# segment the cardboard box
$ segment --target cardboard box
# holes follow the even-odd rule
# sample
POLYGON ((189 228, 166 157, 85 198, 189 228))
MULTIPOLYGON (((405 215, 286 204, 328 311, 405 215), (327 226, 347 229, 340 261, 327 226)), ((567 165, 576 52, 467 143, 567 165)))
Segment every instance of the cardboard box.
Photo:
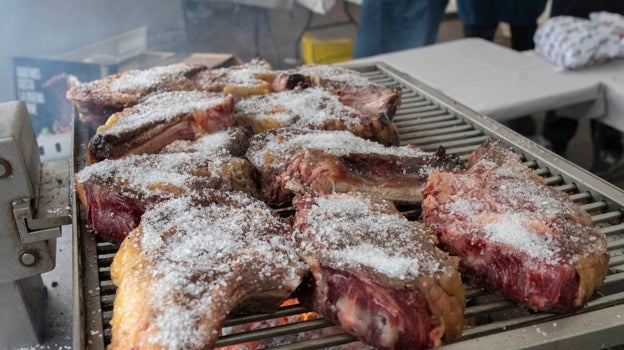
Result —
POLYGON ((243 63, 241 59, 235 56, 230 54, 220 53, 194 53, 181 60, 183 61, 195 63, 202 64, 208 67, 213 68, 229 67, 230 66, 239 65, 243 63))

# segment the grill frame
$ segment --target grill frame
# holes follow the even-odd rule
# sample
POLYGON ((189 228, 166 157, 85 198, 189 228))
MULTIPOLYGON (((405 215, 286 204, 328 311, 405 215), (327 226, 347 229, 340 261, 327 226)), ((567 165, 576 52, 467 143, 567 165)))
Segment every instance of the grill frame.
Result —
MULTIPOLYGON (((381 62, 347 65, 378 84, 403 87, 404 92, 403 101, 394 119, 401 135, 401 144, 415 144, 428 151, 441 146, 465 159, 484 139, 493 138, 501 140, 523 156, 526 165, 545 178, 548 184, 567 193, 588 212, 607 237, 611 254, 609 271, 603 288, 595 294, 586 307, 574 314, 527 313, 502 297, 472 288, 467 290, 468 306, 465 313, 476 318, 488 316, 489 321, 465 330, 459 342, 442 347, 450 349, 466 349, 480 347, 541 349, 556 346, 603 348, 624 343, 621 335, 624 330, 624 237, 624 191, 544 148, 493 120, 448 97, 441 92, 381 62), (505 313, 515 315, 505 319, 505 313)), ((98 241, 85 225, 84 213, 73 195, 73 265, 74 283, 73 336, 74 348, 105 350, 111 335, 107 321, 111 318, 115 289, 110 280, 109 266, 117 249, 115 245, 98 241)), ((269 330, 222 337, 218 342, 219 346, 295 333, 303 329, 317 329, 329 326, 329 322, 321 319, 300 322, 269 330)), ((86 145, 92 132, 75 117, 73 139, 73 161, 74 173, 86 166, 86 145)), ((354 338, 346 333, 280 346, 274 349, 316 349, 352 342, 354 338)), ((310 311, 300 306, 289 306, 279 310, 277 315, 257 315, 229 320, 227 326, 310 311)))

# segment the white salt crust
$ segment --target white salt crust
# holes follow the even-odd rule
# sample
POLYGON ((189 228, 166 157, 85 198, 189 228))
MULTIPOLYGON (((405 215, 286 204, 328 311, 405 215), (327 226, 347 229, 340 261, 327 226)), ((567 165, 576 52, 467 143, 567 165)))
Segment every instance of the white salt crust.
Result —
POLYGON ((343 67, 328 65, 303 65, 293 70, 297 73, 304 75, 315 75, 325 80, 330 80, 343 82, 352 87, 363 86, 379 86, 356 71, 343 67))
POLYGON ((213 85, 221 86, 222 85, 233 85, 238 87, 249 88, 267 84, 267 82, 258 77, 264 75, 274 75, 275 73, 268 62, 259 60, 254 60, 241 65, 223 68, 219 68, 205 71, 198 74, 197 81, 199 86, 206 85, 205 88, 209 88, 213 85))
POLYGON ((354 269, 359 270, 363 267, 368 267, 380 275, 399 280, 412 280, 422 275, 431 275, 444 269, 441 259, 449 257, 437 250, 422 223, 409 221, 396 210, 391 214, 379 212, 383 208, 388 208, 393 205, 387 201, 382 204, 375 202, 364 196, 348 194, 333 194, 322 197, 316 197, 313 204, 307 212, 307 216, 303 225, 303 232, 297 227, 292 234, 299 243, 299 248, 304 256, 318 256, 318 260, 331 267, 343 270, 354 269))
POLYGON ((448 219, 453 232, 469 230, 466 234, 504 245, 519 251, 534 259, 551 264, 571 264, 581 255, 605 249, 599 239, 597 230, 583 222, 592 223, 583 211, 565 195, 528 177, 530 170, 521 163, 517 155, 510 151, 506 151, 504 161, 500 164, 487 158, 480 159, 469 169, 469 173, 453 175, 455 192, 442 206, 441 210, 448 219))
POLYGON ((171 153, 198 152, 203 154, 208 157, 211 156, 229 155, 228 148, 234 136, 238 131, 237 129, 231 128, 230 129, 222 130, 207 134, 203 134, 193 141, 187 140, 177 140, 168 145, 161 150, 161 153, 171 153))
MULTIPOLYGON (((248 152, 250 159, 255 165, 264 167, 268 166, 276 168, 280 167, 283 161, 287 161, 291 159, 294 153, 306 149, 314 149, 322 151, 335 156, 346 156, 352 154, 368 154, 383 155, 399 157, 423 157, 431 154, 422 151, 415 147, 387 147, 381 144, 358 137, 348 131, 321 131, 313 130, 300 133, 283 130, 279 135, 268 133, 262 134, 263 140, 266 142, 261 149, 248 152), (265 164, 268 154, 273 163, 265 164), (283 157, 279 163, 274 157, 283 157)), ((249 148, 253 149, 254 140, 249 148)))
POLYGON ((102 182, 124 183, 124 188, 129 188, 148 196, 163 196, 168 197, 172 194, 161 187, 166 184, 168 190, 173 185, 184 193, 194 192, 193 184, 198 177, 192 173, 201 167, 210 171, 204 171, 204 176, 211 176, 217 179, 221 176, 220 166, 230 161, 230 157, 213 157, 209 159, 200 154, 186 153, 172 153, 170 154, 157 154, 131 155, 120 159, 106 160, 89 165, 76 174, 76 181, 83 183, 90 181, 97 183, 102 182))
POLYGON ((190 66, 182 64, 171 64, 173 65, 159 66, 144 70, 132 70, 125 72, 118 78, 113 80, 109 86, 112 91, 124 93, 134 93, 134 92, 153 88, 157 86, 167 79, 184 77, 182 76, 192 68, 190 66))
POLYGON ((347 126, 362 125, 362 119, 367 122, 369 117, 355 109, 344 105, 337 96, 324 90, 312 88, 301 90, 291 90, 269 94, 252 96, 238 102, 235 107, 235 117, 252 117, 260 121, 268 119, 277 121, 283 125, 303 128, 311 126, 316 127, 323 126, 326 122, 336 120, 342 121, 347 126))
POLYGON ((252 285, 271 279, 277 289, 290 282, 299 280, 299 273, 304 270, 285 234, 290 228, 282 221, 277 219, 265 204, 240 194, 230 193, 231 197, 240 204, 236 207, 217 204, 206 206, 198 206, 189 198, 172 199, 145 213, 142 219, 142 233, 140 237, 140 249, 153 267, 152 272, 154 284, 151 289, 154 295, 145 295, 154 300, 155 313, 150 326, 155 331, 148 341, 175 350, 190 345, 200 346, 202 335, 209 330, 196 328, 198 320, 206 314, 214 313, 228 297, 225 293, 230 283, 252 285), (236 270, 247 267, 258 271, 256 280, 240 281, 240 275, 236 270), (286 275, 274 276, 275 269, 286 275), (201 273, 202 279, 194 278, 201 273))
POLYGON ((115 114, 117 118, 116 122, 111 125, 104 128, 100 133, 104 135, 116 135, 135 130, 140 127, 147 125, 153 125, 165 123, 186 114, 192 114, 201 111, 209 110, 225 102, 227 98, 224 94, 216 94, 197 91, 165 91, 151 94, 134 106, 127 108, 122 111, 115 114))

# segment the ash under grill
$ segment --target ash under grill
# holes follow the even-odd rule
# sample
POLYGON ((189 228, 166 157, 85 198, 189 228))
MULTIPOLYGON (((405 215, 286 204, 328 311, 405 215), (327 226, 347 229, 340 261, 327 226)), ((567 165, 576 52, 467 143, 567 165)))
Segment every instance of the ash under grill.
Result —
MULTIPOLYGON (((535 313, 523 309, 501 296, 485 292, 477 288, 467 288, 464 332, 459 342, 443 347, 450 349, 459 349, 479 347, 514 348, 544 348, 554 345, 593 348, 602 348, 624 343, 624 301, 624 224, 622 220, 624 204, 624 192, 619 189, 501 125, 473 111, 412 78, 408 77, 381 63, 351 66, 378 84, 402 87, 404 92, 401 106, 393 119, 400 132, 402 144, 414 144, 430 152, 441 146, 465 160, 469 154, 488 138, 500 139, 522 154, 526 165, 545 178, 547 184, 566 193, 585 210, 592 215, 592 219, 606 236, 610 255, 609 270, 602 289, 596 293, 583 309, 574 314, 535 313)), ((74 342, 76 348, 104 349, 110 342, 111 332, 109 322, 112 316, 115 287, 110 278, 110 266, 118 246, 97 240, 85 229, 82 212, 73 214, 77 237, 74 249, 76 281, 75 288, 74 342)), ((354 337, 344 333, 329 332, 333 326, 329 321, 314 317, 305 319, 296 315, 305 315, 311 311, 299 305, 283 306, 276 314, 261 314, 229 319, 226 327, 255 324, 257 329, 222 336, 216 346, 228 346, 269 339, 286 341, 273 349, 318 349, 355 342, 354 337), (287 322, 263 329, 263 320, 287 319, 287 322)), ((85 146, 88 139, 86 128, 77 127, 75 131, 75 171, 85 166, 85 146)), ((410 219, 416 219, 419 208, 401 208, 410 219)), ((82 210, 74 203, 75 210, 82 210)))

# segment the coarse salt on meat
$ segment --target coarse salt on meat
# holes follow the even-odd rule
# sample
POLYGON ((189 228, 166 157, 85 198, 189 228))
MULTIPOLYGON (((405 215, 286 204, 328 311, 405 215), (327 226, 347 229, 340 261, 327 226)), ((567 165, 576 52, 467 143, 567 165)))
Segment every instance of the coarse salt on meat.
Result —
MULTIPOLYGON (((435 255, 423 247, 421 241, 414 240, 415 232, 420 232, 422 240, 433 246, 424 230, 398 213, 390 214, 374 212, 385 206, 372 202, 364 196, 358 197, 350 195, 334 195, 329 198, 317 197, 308 214, 307 221, 309 232, 315 232, 317 242, 328 242, 330 249, 323 248, 324 243, 320 243, 320 260, 330 261, 328 265, 343 269, 355 266, 366 266, 381 274, 393 278, 404 280, 413 279, 422 274, 432 274, 440 271, 440 266, 435 255), (345 247, 340 249, 335 247, 345 247)), ((303 250, 315 248, 304 241, 300 245, 303 250)), ((301 234, 295 231, 294 235, 301 234)))
POLYGON ((125 72, 117 79, 111 82, 110 87, 111 90, 121 92, 131 92, 157 87, 165 79, 171 79, 176 77, 180 77, 184 78, 183 74, 189 70, 188 66, 176 64, 164 66, 159 66, 144 70, 132 70, 125 72))
POLYGON ((295 69, 297 73, 305 75, 316 75, 324 79, 343 82, 351 86, 378 86, 373 82, 356 71, 342 67, 326 65, 303 65, 295 69))
POLYGON ((426 224, 435 230, 443 247, 461 258, 464 276, 479 287, 499 291, 522 306, 537 311, 571 311, 582 307, 591 294, 601 286, 607 270, 608 254, 605 237, 594 224, 589 214, 571 200, 567 194, 549 186, 529 168, 523 164, 519 155, 499 141, 487 140, 469 156, 469 168, 464 172, 452 174, 448 172, 435 172, 431 174, 423 191, 422 217, 426 224))
MULTIPOLYGON (((239 203, 240 207, 224 207, 219 204, 204 206, 197 205, 189 197, 171 200, 144 215, 142 219, 141 251, 152 265, 152 273, 155 281, 151 288, 154 293, 147 296, 155 301, 155 307, 158 311, 151 320, 157 330, 150 335, 149 342, 168 348, 202 347, 201 343, 196 342, 207 329, 197 328, 199 320, 210 311, 209 304, 221 302, 230 296, 221 293, 217 301, 211 291, 228 288, 228 281, 235 280, 237 272, 232 266, 242 267, 251 264, 257 265, 259 260, 266 263, 267 267, 261 270, 258 279, 270 278, 274 268, 292 272, 283 280, 288 281, 296 280, 298 269, 291 268, 298 259, 286 237, 272 236, 266 229, 267 223, 284 231, 288 230, 287 224, 277 219, 268 207, 243 195, 231 192, 230 196, 239 203), (169 301, 161 305, 162 300, 169 301)), ((255 281, 248 281, 252 286, 255 281)), ((220 330, 209 330, 216 333, 220 330)))
POLYGON ((113 135, 132 131, 145 125, 163 123, 174 117, 195 112, 209 109, 225 102, 226 96, 219 94, 213 94, 196 91, 169 91, 152 94, 148 96, 138 104, 131 108, 118 113, 118 117, 115 122, 103 128, 99 129, 100 133, 113 135))
POLYGON ((361 123, 360 119, 365 115, 355 109, 342 104, 338 97, 326 91, 314 88, 309 88, 302 90, 286 91, 265 95, 253 96, 237 103, 235 109, 235 115, 246 115, 250 114, 261 120, 271 118, 290 126, 300 127, 315 126, 321 126, 329 120, 339 120, 348 125, 356 125, 361 123))
POLYGON ((257 85, 267 83, 263 80, 256 77, 261 74, 269 74, 273 71, 262 66, 251 66, 246 66, 240 69, 231 69, 227 75, 229 84, 235 85, 243 87, 252 87, 257 85))
MULTIPOLYGON (((324 131, 320 132, 311 132, 295 134, 294 136, 285 138, 270 135, 267 143, 264 148, 265 152, 255 152, 254 159, 255 164, 263 164, 264 153, 269 151, 276 154, 282 154, 287 155, 292 154, 293 150, 303 150, 307 148, 311 148, 320 150, 335 156, 344 156, 356 153, 359 154, 373 154, 402 157, 419 157, 428 155, 429 154, 416 148, 408 147, 387 147, 375 142, 358 137, 348 131, 324 131)), ((272 164, 278 168, 281 164, 272 164)), ((290 132, 285 131, 286 135, 290 132)))
MULTIPOLYGON (((196 177, 192 174, 193 166, 195 163, 193 155, 182 153, 175 153, 173 154, 145 155, 131 155, 121 159, 115 160, 106 160, 96 163, 84 168, 76 175, 76 179, 80 182, 86 182, 94 178, 108 179, 113 177, 119 179, 124 182, 126 188, 130 188, 138 190, 148 195, 165 195, 169 197, 170 193, 153 184, 162 183, 177 187, 185 193, 192 192, 191 182, 196 177), (145 166, 137 167, 137 162, 141 163, 145 166)), ((224 159, 216 157, 213 164, 217 164, 224 159)))
POLYGON ((199 152, 208 155, 227 155, 228 153, 227 147, 231 141, 231 138, 236 129, 229 129, 213 132, 215 133, 205 134, 192 141, 188 140, 177 140, 165 147, 161 152, 167 153, 199 152))
POLYGON ((527 227, 525 223, 531 220, 523 215, 515 215, 511 214, 502 220, 489 223, 484 225, 485 237, 486 239, 513 247, 533 258, 541 259, 554 264, 562 262, 559 256, 560 248, 555 245, 556 244, 550 235, 541 234, 527 227))

